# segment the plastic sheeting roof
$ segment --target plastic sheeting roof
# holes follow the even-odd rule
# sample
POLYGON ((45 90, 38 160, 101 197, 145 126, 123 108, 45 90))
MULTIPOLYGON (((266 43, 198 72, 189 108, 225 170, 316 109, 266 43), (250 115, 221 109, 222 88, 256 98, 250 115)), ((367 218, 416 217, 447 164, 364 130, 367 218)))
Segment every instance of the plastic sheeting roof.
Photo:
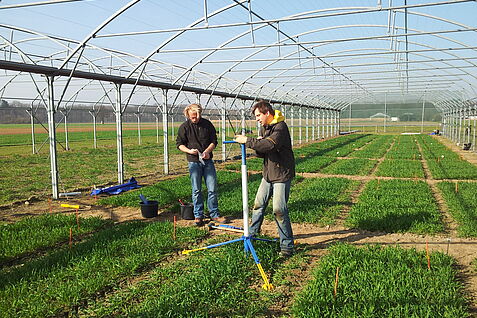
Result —
POLYGON ((2 0, 0 6, 0 99, 43 100, 47 90, 45 75, 55 76, 55 97, 59 103, 67 104, 80 101, 105 102, 114 100, 114 83, 124 85, 126 101, 136 105, 156 104, 161 102, 161 89, 178 91, 173 103, 192 99, 190 93, 249 99, 263 98, 283 103, 340 110, 353 103, 431 102, 442 111, 451 106, 475 102, 477 94, 477 2, 473 0, 438 1, 422 0, 372 0, 368 1, 336 0, 305 1, 273 0, 193 0, 171 1, 143 0, 86 0, 14 1, 2 0))

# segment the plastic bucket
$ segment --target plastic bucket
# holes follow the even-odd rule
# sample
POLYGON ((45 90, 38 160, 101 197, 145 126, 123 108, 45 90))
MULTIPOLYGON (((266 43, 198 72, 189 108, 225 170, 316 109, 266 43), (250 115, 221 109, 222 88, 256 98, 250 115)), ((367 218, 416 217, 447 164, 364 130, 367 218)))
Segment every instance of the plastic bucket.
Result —
POLYGON ((152 218, 158 216, 158 201, 150 200, 148 200, 147 203, 140 202, 142 216, 146 218, 152 218))
POLYGON ((190 204, 182 205, 180 206, 181 210, 181 218, 187 220, 194 220, 195 218, 193 211, 194 205, 189 203, 190 204))

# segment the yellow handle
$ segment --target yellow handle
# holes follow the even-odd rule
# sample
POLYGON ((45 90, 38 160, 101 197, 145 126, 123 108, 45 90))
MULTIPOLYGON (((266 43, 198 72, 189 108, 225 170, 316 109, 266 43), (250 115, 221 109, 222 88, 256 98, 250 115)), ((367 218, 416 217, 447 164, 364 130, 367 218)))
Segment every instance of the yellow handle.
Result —
POLYGON ((263 283, 262 288, 268 291, 272 290, 274 288, 272 284, 270 284, 266 275, 260 263, 259 263, 257 264, 256 264, 258 268, 263 280, 264 280, 264 285, 263 283))
POLYGON ((199 248, 190 250, 183 250, 182 253, 183 254, 187 255, 188 254, 192 252, 203 250, 207 249, 207 247, 201 247, 203 248, 199 248))
POLYGON ((61 204, 61 207, 71 208, 78 209, 79 209, 79 207, 81 206, 77 205, 61 204))

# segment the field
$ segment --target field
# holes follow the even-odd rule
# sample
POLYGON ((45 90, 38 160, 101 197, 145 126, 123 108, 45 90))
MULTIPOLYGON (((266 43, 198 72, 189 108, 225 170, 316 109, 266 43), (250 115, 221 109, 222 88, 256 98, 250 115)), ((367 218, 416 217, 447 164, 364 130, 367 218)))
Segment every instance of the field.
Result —
MULTIPOLYGON (((441 137, 424 135, 354 134, 296 145, 297 175, 292 184, 289 206, 297 252, 289 259, 279 258, 277 245, 269 242, 253 241, 266 275, 274 287, 270 292, 262 289, 263 281, 251 257, 244 256, 242 243, 236 243, 185 255, 180 252, 238 238, 235 233, 193 227, 192 222, 180 219, 178 199, 190 201, 190 186, 183 155, 174 149, 174 140, 171 135, 171 176, 162 175, 162 136, 158 139, 152 126, 142 131, 140 141, 133 125, 125 131, 125 161, 127 177, 134 176, 142 187, 116 196, 90 197, 91 188, 114 184, 116 173, 115 134, 107 130, 99 131, 98 148, 92 148, 91 132, 79 126, 69 132, 69 151, 59 148, 59 166, 62 192, 81 191, 81 196, 53 201, 49 200, 49 163, 45 149, 33 155, 29 134, 4 134, 0 143, 0 160, 3 168, 0 177, 0 311, 4 317, 396 317, 477 317, 477 170, 475 154, 461 153, 441 137), (160 216, 150 219, 142 218, 138 204, 138 193, 159 202, 160 216)), ((242 226, 240 163, 233 160, 217 163, 219 187, 219 208, 233 226, 242 226)), ((260 181, 261 161, 251 155, 248 160, 249 177, 248 182, 250 206, 260 181)), ((263 238, 278 237, 273 217, 269 212, 262 228, 263 238)), ((226 150, 231 158, 239 152, 232 147, 226 150)), ((216 159, 222 159, 218 148, 215 153, 216 159)))

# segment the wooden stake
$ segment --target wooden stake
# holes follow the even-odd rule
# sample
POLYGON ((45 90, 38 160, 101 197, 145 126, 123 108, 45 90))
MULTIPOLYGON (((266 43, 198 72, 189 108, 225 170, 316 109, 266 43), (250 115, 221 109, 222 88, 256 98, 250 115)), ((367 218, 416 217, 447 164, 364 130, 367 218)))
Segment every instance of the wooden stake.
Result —
POLYGON ((458 193, 458 182, 456 182, 455 185, 455 192, 458 193))
POLYGON ((72 228, 70 228, 69 231, 69 247, 72 248, 72 228))
POLYGON ((173 221, 173 239, 175 242, 176 238, 176 217, 174 214, 173 221))
POLYGON ((430 258, 428 245, 428 241, 426 241, 426 254, 428 265, 428 270, 430 270, 431 269, 430 264, 430 258))
POLYGON ((48 198, 49 212, 51 215, 52 213, 52 199, 50 198, 48 198))
POLYGON ((339 280, 339 265, 336 269, 335 282, 334 286, 334 290, 333 295, 335 299, 337 295, 338 282, 339 280))

